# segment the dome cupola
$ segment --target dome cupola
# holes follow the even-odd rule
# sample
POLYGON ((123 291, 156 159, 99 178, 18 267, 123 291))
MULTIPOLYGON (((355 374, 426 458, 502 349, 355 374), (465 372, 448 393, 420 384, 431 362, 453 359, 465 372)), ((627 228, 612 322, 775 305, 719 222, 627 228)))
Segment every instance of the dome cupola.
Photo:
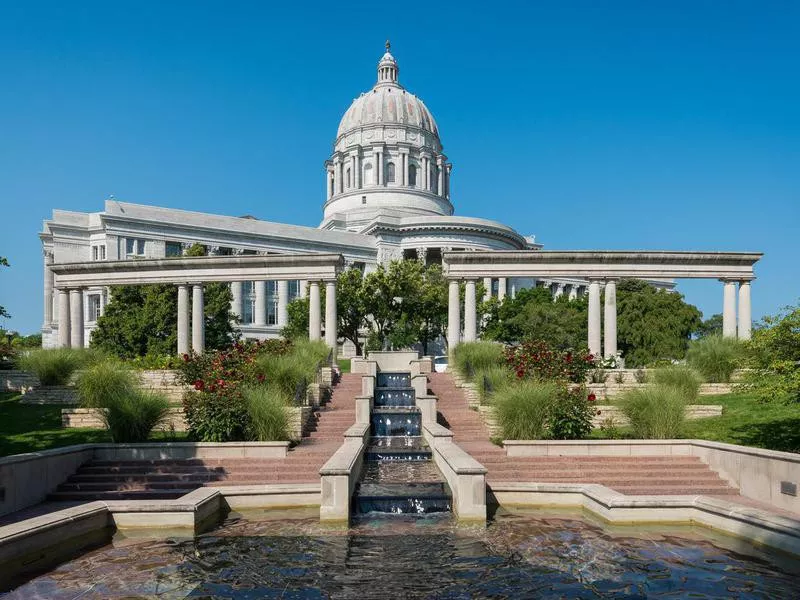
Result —
POLYGON ((326 163, 326 181, 327 201, 325 205, 323 227, 338 227, 346 220, 348 229, 358 230, 378 213, 388 210, 397 215, 450 215, 454 212, 449 199, 449 178, 452 165, 448 165, 433 116, 421 99, 406 90, 399 82, 399 67, 387 39, 386 49, 377 66, 377 81, 372 89, 356 98, 341 119, 331 158, 326 163))

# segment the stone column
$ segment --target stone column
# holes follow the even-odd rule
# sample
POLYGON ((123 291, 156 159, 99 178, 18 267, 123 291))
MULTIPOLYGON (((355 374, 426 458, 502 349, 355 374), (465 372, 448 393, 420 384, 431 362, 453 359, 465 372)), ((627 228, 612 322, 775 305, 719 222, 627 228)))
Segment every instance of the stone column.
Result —
POLYGON ((192 349, 195 353, 200 354, 204 353, 205 347, 205 333, 204 310, 204 289, 202 284, 193 284, 192 303, 192 349))
POLYGON ((723 337, 736 337, 736 293, 735 282, 730 280, 723 280, 724 287, 723 302, 723 337))
POLYGON ((498 278, 498 294, 497 298, 501 301, 505 298, 507 291, 507 278, 503 277, 498 278))
POLYGON ((376 150, 375 155, 375 159, 376 167, 375 172, 376 180, 376 184, 380 186, 384 185, 383 176, 383 170, 384 172, 383 163, 383 154, 382 150, 376 150))
POLYGON ((321 339, 321 314, 320 291, 319 282, 315 281, 309 282, 309 339, 313 341, 321 339))
POLYGON ((450 279, 448 287, 448 325, 447 340, 450 353, 457 346, 460 340, 460 304, 459 281, 450 279))
POLYGON ((279 280, 277 283, 277 294, 278 298, 277 313, 277 325, 282 328, 288 324, 288 301, 289 295, 288 280, 279 280))
POLYGON ((356 188, 360 187, 357 182, 357 177, 358 173, 357 168, 357 158, 355 154, 351 156, 351 179, 350 183, 352 188, 356 188))
POLYGON ((177 308, 177 352, 181 355, 190 353, 189 313, 190 309, 189 302, 189 285, 185 284, 178 285, 177 308))
POLYGON ((243 316, 243 294, 242 290, 243 284, 242 282, 231 282, 230 286, 231 286, 232 297, 231 304, 231 312, 241 320, 243 316))
POLYGON ((740 340, 747 340, 751 339, 752 320, 751 309, 751 283, 749 280, 739 281, 738 312, 738 336, 740 340))
POLYGON ((589 287, 588 322, 588 344, 590 353, 597 357, 601 356, 601 323, 600 300, 600 283, 596 280, 590 280, 589 287))
POLYGON ((70 302, 68 289, 58 289, 58 346, 64 348, 69 348, 71 340, 70 331, 70 302))
POLYGON ((616 354, 617 350, 617 319, 616 296, 616 282, 613 280, 607 280, 605 288, 604 315, 604 356, 607 358, 616 354))
POLYGON ((84 348, 84 301, 82 289, 71 289, 69 293, 70 338, 70 347, 75 348, 84 348))
POLYGON ((466 280, 465 286, 464 342, 474 342, 477 338, 476 300, 476 280, 466 280))
POLYGON ((564 294, 565 285, 562 283, 556 283, 555 286, 556 286, 554 294, 554 299, 556 299, 560 297, 564 294))
POLYGON ((267 284, 266 280, 254 281, 255 293, 255 298, 253 320, 253 324, 257 326, 266 326, 267 294, 267 284))
POLYGON ((326 344, 333 350, 333 359, 336 360, 337 350, 338 326, 336 290, 336 281, 326 281, 325 326, 325 338, 326 344))
POLYGON ((444 167, 441 155, 437 157, 437 170, 438 174, 437 187, 437 195, 444 197, 444 167))
POLYGON ((577 287, 574 283, 569 286, 569 300, 574 300, 576 299, 578 294, 577 287))
POLYGON ((54 275, 51 267, 53 263, 53 253, 49 251, 44 251, 44 304, 43 319, 44 327, 51 327, 53 320, 53 295, 54 275))
POLYGON ((484 277, 483 282, 485 290, 484 293, 484 301, 487 301, 492 298, 492 277, 484 277))
POLYGON ((308 281, 306 280, 298 280, 298 298, 304 299, 307 295, 307 291, 308 281))

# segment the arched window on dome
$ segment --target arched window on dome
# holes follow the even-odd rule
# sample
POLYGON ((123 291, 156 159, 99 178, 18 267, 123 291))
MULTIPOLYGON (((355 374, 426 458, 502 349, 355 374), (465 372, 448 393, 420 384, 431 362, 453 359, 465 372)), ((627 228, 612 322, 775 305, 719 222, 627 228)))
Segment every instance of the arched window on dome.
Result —
POLYGON ((346 187, 348 188, 352 187, 351 182, 351 172, 350 168, 346 168, 346 177, 345 179, 346 183, 346 187))
POLYGON ((409 186, 416 187, 417 183, 417 167, 411 163, 409 166, 409 186))
POLYGON ((364 164, 363 171, 363 179, 364 185, 374 185, 373 171, 373 167, 371 163, 368 162, 364 164))
POLYGON ((395 178, 395 166, 393 162, 388 162, 386 168, 386 179, 387 183, 394 183, 396 179, 395 178))

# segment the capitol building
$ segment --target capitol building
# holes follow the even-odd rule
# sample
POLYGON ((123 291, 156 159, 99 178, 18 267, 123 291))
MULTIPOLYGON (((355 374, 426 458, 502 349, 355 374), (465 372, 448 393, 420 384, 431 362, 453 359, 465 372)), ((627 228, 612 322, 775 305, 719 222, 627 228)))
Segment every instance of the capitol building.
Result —
MULTIPOLYGON (((429 264, 440 263, 444 251, 509 250, 538 250, 541 246, 507 225, 491 220, 455 215, 450 190, 453 165, 448 161, 434 116, 421 99, 400 85, 399 67, 388 46, 378 63, 376 85, 353 100, 340 121, 330 157, 324 162, 325 198, 321 223, 317 228, 266 221, 250 216, 239 217, 186 211, 107 200, 103 211, 90 213, 55 210, 40 234, 44 256, 44 306, 43 345, 57 346, 58 308, 53 285, 52 264, 178 256, 194 243, 204 244, 213 255, 333 253, 342 255, 345 266, 369 271, 394 259, 417 259, 429 264)), ((250 338, 276 337, 287 321, 287 303, 307 292, 304 280, 233 282, 233 310, 241 317, 241 335, 250 338)), ((538 280, 530 278, 485 278, 488 291, 500 298, 532 285, 551 286, 554 295, 567 294, 574 297, 586 292, 586 280, 538 280)), ((83 289, 84 341, 87 346, 91 332, 110 297, 107 287, 83 289)))

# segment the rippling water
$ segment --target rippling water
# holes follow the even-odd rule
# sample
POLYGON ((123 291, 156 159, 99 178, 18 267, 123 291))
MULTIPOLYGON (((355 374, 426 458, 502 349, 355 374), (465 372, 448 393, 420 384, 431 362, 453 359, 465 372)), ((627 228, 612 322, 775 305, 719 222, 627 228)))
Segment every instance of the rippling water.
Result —
POLYGON ((645 528, 607 530, 577 517, 531 513, 500 513, 487 528, 460 528, 446 518, 365 518, 346 531, 327 530, 315 517, 260 520, 230 520, 217 530, 192 540, 149 541, 121 540, 64 564, 14 590, 7 598, 87 599, 102 598, 361 598, 758 598, 787 600, 800 597, 800 562, 776 556, 726 538, 713 539, 695 529, 684 528, 666 533, 650 532, 645 528))

